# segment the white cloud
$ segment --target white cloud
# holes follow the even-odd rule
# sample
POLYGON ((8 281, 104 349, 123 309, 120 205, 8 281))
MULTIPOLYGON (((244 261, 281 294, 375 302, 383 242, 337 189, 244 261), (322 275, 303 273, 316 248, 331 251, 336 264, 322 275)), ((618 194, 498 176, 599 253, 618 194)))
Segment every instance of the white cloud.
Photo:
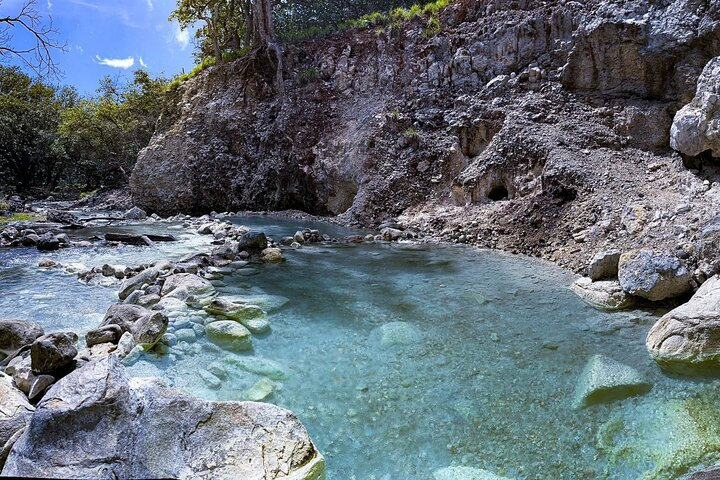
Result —
POLYGON ((147 0, 147 3, 148 9, 152 11, 154 8, 153 0, 147 0))
POLYGON ((141 66, 141 67, 145 68, 149 68, 147 64, 146 64, 141 56, 139 58, 139 62, 141 66))
POLYGON ((83 52, 84 54, 84 49, 81 45, 77 44, 76 43, 75 49, 82 54, 83 52))
POLYGON ((48 10, 52 10, 53 6, 53 4, 51 0, 47 0, 47 6, 48 10))
POLYGON ((125 59, 115 59, 101 58, 97 55, 95 56, 97 63, 108 66, 113 68, 128 69, 132 67, 135 62, 134 57, 129 57, 125 59))
POLYGON ((176 41, 180 44, 181 49, 184 50, 188 47, 190 39, 190 35, 188 30, 183 30, 177 24, 176 28, 175 37, 176 41))

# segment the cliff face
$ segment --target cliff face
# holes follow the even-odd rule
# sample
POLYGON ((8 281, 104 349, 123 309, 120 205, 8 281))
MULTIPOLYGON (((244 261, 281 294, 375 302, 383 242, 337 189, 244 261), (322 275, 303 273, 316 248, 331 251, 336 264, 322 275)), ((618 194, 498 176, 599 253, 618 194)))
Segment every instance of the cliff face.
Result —
POLYGON ((130 183, 137 204, 161 213, 251 209, 271 210, 295 208, 318 214, 342 214, 345 219, 369 225, 400 215, 402 223, 447 238, 481 245, 535 253, 573 265, 575 254, 609 242, 632 245, 651 242, 673 246, 690 240, 712 216, 712 205, 720 195, 711 161, 698 157, 681 159, 668 145, 674 113, 693 100, 702 68, 720 52, 720 2, 713 0, 598 1, 460 0, 441 14, 442 33, 428 37, 425 21, 417 20, 400 29, 352 31, 291 47, 285 53, 285 99, 277 99, 261 78, 247 75, 243 60, 214 68, 183 84, 171 95, 150 146, 141 153, 130 183))

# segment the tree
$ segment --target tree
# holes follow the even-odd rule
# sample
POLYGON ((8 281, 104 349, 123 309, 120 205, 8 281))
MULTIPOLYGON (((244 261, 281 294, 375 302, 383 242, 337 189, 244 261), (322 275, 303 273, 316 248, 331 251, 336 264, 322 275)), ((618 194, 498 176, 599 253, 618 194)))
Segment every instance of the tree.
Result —
MULTIPOLYGON (((53 26, 51 16, 45 24, 42 17, 36 8, 37 0, 24 0, 18 13, 0 17, 0 60, 8 61, 12 58, 16 58, 25 66, 41 77, 52 76, 56 77, 60 76, 60 71, 52 56, 54 50, 66 51, 66 45, 55 38, 58 33, 53 26), (19 29, 23 31, 30 38, 25 46, 12 46, 11 43, 14 39, 13 31, 19 29)), ((2 0, 0 0, 0 7, 2 7, 2 0)))

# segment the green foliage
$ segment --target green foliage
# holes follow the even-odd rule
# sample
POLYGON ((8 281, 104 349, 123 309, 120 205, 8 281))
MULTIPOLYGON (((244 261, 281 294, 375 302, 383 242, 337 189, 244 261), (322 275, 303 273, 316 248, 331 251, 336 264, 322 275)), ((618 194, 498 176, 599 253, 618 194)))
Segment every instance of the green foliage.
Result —
MULTIPOLYGON (((196 76, 207 69, 217 64, 216 58, 212 56, 206 57, 188 73, 180 74, 167 84, 166 89, 168 91, 174 89, 187 80, 196 76)), ((223 62, 230 62, 243 57, 249 53, 251 49, 249 45, 240 49, 232 51, 227 51, 222 53, 223 62)))
POLYGON ((42 219, 43 217, 37 214, 29 213, 15 213, 10 216, 0 216, 0 224, 8 223, 13 222, 23 222, 34 221, 42 219))
POLYGON ((420 134, 418 130, 412 127, 409 128, 405 130, 404 130, 402 134, 405 139, 408 140, 418 139, 420 136, 420 134))
POLYGON ((303 85, 311 82, 319 78, 319 71, 315 68, 312 67, 301 70, 298 74, 298 78, 303 85))
POLYGON ((441 10, 450 4, 452 0, 438 0, 424 5, 418 4, 414 4, 408 8, 399 7, 390 10, 386 13, 382 13, 377 11, 364 15, 360 18, 347 20, 340 25, 339 29, 364 28, 376 26, 397 26, 414 19, 424 17, 428 17, 428 25, 423 33, 427 36, 431 36, 440 33, 441 27, 439 20, 439 14, 441 10))
POLYGON ((79 197, 81 200, 92 196, 96 194, 98 192, 98 188, 94 190, 81 192, 79 196, 79 197))

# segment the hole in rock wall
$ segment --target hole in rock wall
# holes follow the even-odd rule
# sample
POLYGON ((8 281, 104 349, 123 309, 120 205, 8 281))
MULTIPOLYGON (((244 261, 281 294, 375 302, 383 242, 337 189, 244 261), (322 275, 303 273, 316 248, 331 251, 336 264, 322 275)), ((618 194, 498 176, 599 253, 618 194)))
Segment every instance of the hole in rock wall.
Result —
POLYGON ((506 186, 502 184, 496 185, 492 187, 488 193, 488 198, 493 201, 497 201, 506 200, 509 198, 509 192, 506 186))

